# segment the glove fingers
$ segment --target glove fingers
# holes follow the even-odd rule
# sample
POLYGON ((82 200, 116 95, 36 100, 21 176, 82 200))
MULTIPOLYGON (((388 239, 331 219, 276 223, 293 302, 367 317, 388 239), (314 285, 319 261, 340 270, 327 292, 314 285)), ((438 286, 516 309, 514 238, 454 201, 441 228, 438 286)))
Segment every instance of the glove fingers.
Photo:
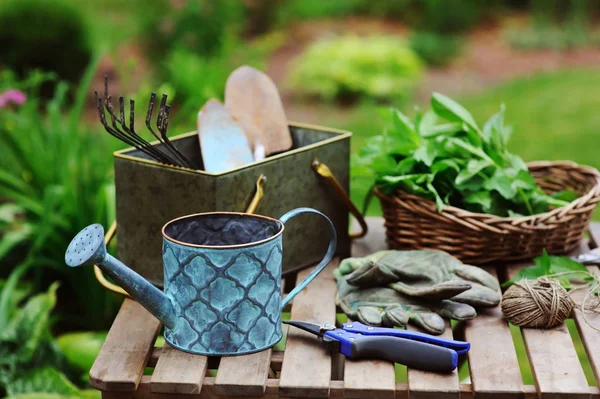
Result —
POLYGON ((349 284, 362 288, 367 287, 384 286, 398 279, 391 271, 384 267, 380 267, 372 261, 368 261, 352 273, 346 277, 349 284))
POLYGON ((453 279, 436 284, 427 286, 413 284, 415 285, 408 284, 400 281, 390 284, 391 288, 392 288, 399 292, 412 297, 418 297, 426 299, 435 300, 448 299, 468 290, 473 286, 470 283, 466 281, 458 279, 453 279))
POLYGON ((485 307, 493 307, 498 305, 501 300, 501 294, 499 290, 494 290, 482 285, 474 284, 471 289, 457 295, 452 298, 453 301, 459 302, 470 305, 476 308, 485 307))
POLYGON ((403 310, 401 306, 395 306, 391 307, 388 307, 383 314, 383 324, 390 327, 398 326, 399 327, 405 327, 409 320, 409 315, 403 310))
POLYGON ((433 312, 429 311, 418 311, 411 313, 410 318, 411 323, 423 329, 430 334, 439 335, 444 332, 446 327, 446 323, 443 318, 439 315, 433 312))
POLYGON ((357 310, 357 314, 358 320, 362 323, 370 325, 379 326, 382 324, 382 313, 377 307, 369 306, 360 306, 357 310))
POLYGON ((471 306, 467 304, 456 302, 453 300, 442 300, 437 304, 429 307, 441 316, 448 319, 463 320, 469 320, 475 318, 477 314, 475 309, 471 306))
POLYGON ((339 280, 349 274, 350 274, 357 269, 364 263, 361 258, 346 258, 340 262, 340 264, 333 272, 336 279, 339 280))
POLYGON ((455 269, 455 274, 459 277, 468 281, 474 282, 486 287, 494 291, 500 291, 499 281, 493 276, 481 268, 475 266, 467 265, 463 265, 455 269))

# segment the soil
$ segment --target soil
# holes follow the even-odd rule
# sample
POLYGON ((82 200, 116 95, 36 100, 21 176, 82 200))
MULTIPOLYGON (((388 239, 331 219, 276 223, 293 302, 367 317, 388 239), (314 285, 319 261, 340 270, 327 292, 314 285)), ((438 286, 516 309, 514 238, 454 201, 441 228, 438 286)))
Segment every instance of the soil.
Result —
MULTIPOLYGON (((548 50, 520 50, 512 48, 505 39, 505 26, 523 24, 522 17, 516 16, 506 20, 501 24, 491 24, 474 30, 467 34, 463 50, 454 63, 442 68, 428 68, 416 93, 416 102, 422 102, 428 98, 433 90, 452 96, 459 96, 482 91, 490 87, 517 77, 530 75, 542 71, 553 71, 566 68, 600 66, 600 47, 586 47, 564 51, 548 50)), ((318 106, 305 102, 298 102, 285 87, 285 78, 294 60, 310 42, 331 35, 349 33, 360 35, 379 33, 393 35, 403 38, 407 37, 409 30, 401 24, 393 22, 377 20, 352 18, 344 20, 310 21, 297 23, 288 29, 290 41, 274 53, 268 64, 268 72, 280 88, 288 117, 292 120, 298 120, 317 123, 319 117, 318 106)), ((339 113, 349 112, 340 107, 339 113)))

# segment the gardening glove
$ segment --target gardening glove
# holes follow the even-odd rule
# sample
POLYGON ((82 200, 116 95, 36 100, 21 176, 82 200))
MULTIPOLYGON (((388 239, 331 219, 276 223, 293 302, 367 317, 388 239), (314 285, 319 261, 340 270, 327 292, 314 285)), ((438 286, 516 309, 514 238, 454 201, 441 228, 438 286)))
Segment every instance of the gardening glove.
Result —
POLYGON ((361 288, 348 284, 347 278, 340 276, 337 281, 337 288, 336 303, 348 317, 366 324, 378 326, 383 325, 390 327, 398 326, 405 327, 409 322, 424 329, 428 333, 438 335, 444 332, 446 324, 443 318, 461 320, 473 319, 476 315, 475 309, 469 305, 447 300, 428 300, 417 297, 411 297, 403 294, 394 289, 386 287, 361 288))
POLYGON ((445 252, 437 250, 424 250, 402 251, 389 250, 377 252, 363 258, 349 258, 342 261, 339 267, 334 273, 346 277, 349 284, 363 288, 388 286, 403 294, 413 297, 435 300, 451 298, 455 301, 465 303, 475 307, 492 307, 498 305, 501 298, 500 289, 497 279, 482 269, 477 267, 463 264, 457 259, 445 252))

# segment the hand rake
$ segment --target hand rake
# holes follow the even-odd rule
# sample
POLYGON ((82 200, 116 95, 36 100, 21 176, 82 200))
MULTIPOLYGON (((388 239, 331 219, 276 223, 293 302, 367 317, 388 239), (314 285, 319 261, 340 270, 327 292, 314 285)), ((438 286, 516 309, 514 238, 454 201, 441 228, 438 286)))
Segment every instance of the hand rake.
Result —
POLYGON ((104 89, 104 98, 102 98, 95 92, 96 100, 100 121, 108 133, 129 145, 134 147, 158 162, 193 169, 198 169, 195 164, 182 154, 173 144, 168 137, 167 132, 171 106, 167 104, 167 95, 163 93, 156 123, 156 128, 161 135, 157 134, 151 127, 151 121, 155 104, 156 96, 156 92, 151 94, 146 117, 146 126, 150 132, 167 150, 166 152, 151 144, 136 132, 134 126, 134 116, 135 104, 133 99, 130 99, 129 116, 129 125, 126 124, 124 99, 121 95, 119 98, 119 117, 115 114, 112 99, 108 92, 108 80, 105 76, 104 89), (110 116, 111 122, 109 125, 105 114, 106 110, 110 116))

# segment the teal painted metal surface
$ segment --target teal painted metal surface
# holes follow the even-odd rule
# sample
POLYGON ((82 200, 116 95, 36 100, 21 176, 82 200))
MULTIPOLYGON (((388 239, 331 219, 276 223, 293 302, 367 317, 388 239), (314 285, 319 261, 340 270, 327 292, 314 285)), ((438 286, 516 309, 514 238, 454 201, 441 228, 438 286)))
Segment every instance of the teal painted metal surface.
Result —
POLYGON ((102 239, 104 231, 100 225, 89 226, 77 235, 70 244, 65 256, 66 263, 70 266, 97 264, 147 309, 165 324, 165 340, 171 345, 181 350, 197 354, 218 356, 247 354, 273 347, 281 338, 281 310, 324 269, 334 256, 337 240, 335 227, 329 218, 319 211, 309 208, 299 208, 286 213, 279 220, 263 216, 238 213, 208 213, 185 216, 168 222, 163 228, 164 293, 135 272, 107 253, 102 239), (327 221, 329 233, 329 244, 325 255, 314 271, 282 300, 281 285, 283 252, 282 241, 285 223, 295 216, 306 213, 319 215, 327 221))

